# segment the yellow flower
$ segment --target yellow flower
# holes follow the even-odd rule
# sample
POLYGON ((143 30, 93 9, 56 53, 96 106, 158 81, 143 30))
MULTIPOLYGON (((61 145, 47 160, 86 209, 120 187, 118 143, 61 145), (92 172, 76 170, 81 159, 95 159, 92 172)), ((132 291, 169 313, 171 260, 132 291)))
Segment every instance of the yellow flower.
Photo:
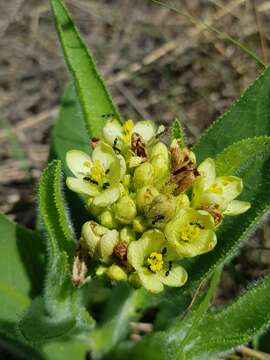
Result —
POLYGON ((212 216, 207 211, 200 211, 190 208, 181 208, 176 217, 165 226, 164 232, 169 244, 174 249, 175 255, 177 258, 192 257, 208 252, 214 248, 217 242, 216 235, 214 231, 215 224, 212 216))
POLYGON ((68 177, 66 183, 70 190, 71 190, 84 195, 93 200, 93 205, 104 207, 113 203, 120 197, 120 182, 126 172, 125 161, 121 155, 117 155, 110 146, 105 143, 100 141, 96 146, 92 154, 92 158, 87 154, 79 150, 71 150, 66 153, 66 162, 75 177, 68 177))
POLYGON ((198 168, 200 175, 196 180, 193 186, 192 206, 196 208, 205 208, 211 205, 217 205, 222 214, 231 216, 240 214, 246 211, 250 208, 250 203, 245 201, 233 200, 239 196, 243 189, 243 183, 241 178, 234 176, 224 176, 216 177, 215 164, 213 159, 207 158, 198 168))
POLYGON ((145 232, 139 240, 131 242, 128 248, 128 253, 127 258, 129 263, 136 271, 135 273, 143 286, 149 291, 155 293, 161 292, 164 288, 164 285, 174 287, 180 287, 184 285, 187 280, 187 273, 182 266, 173 264, 173 258, 171 249, 162 232, 156 229, 152 229, 145 232))

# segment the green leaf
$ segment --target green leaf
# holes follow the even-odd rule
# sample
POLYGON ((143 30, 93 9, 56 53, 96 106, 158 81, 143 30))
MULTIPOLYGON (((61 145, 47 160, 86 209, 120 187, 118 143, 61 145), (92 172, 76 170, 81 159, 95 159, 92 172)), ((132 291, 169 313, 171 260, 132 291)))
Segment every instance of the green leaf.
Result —
POLYGON ((78 97, 84 117, 86 127, 90 137, 99 137, 100 135, 108 114, 121 121, 120 116, 107 90, 103 81, 96 68, 92 55, 85 44, 76 28, 68 11, 61 0, 51 0, 52 10, 56 28, 63 51, 65 60, 72 75, 75 84, 78 97))
POLYGON ((66 208, 62 190, 61 161, 53 161, 44 171, 41 178, 39 190, 39 209, 41 221, 43 224, 48 246, 48 263, 44 294, 44 301, 37 299, 19 322, 19 329, 26 340, 30 342, 43 342, 49 339, 60 338, 74 335, 75 334, 88 332, 93 326, 93 321, 92 319, 81 303, 81 292, 72 285, 70 277, 71 267, 75 248, 74 235, 67 208, 66 208))
POLYGON ((221 311, 210 312, 199 325, 193 339, 193 345, 187 351, 187 359, 194 360, 196 359, 205 360, 216 354, 227 352, 239 345, 247 343, 255 335, 262 332, 270 323, 269 303, 270 283, 270 278, 269 276, 248 289, 239 299, 221 311))
MULTIPOLYGON (((248 290, 235 302, 221 311, 213 311, 208 313, 197 325, 192 332, 192 336, 186 344, 185 337, 190 328, 190 325, 183 327, 181 320, 177 320, 172 326, 165 331, 155 332, 143 338, 143 340, 136 344, 129 342, 121 344, 111 356, 116 360, 122 360, 126 359, 133 360, 141 358, 145 360, 173 360, 177 359, 186 360, 207 360, 211 358, 215 355, 230 351, 237 346, 245 343, 268 326, 270 322, 269 303, 270 277, 269 276, 248 290), (182 353, 178 352, 182 347, 182 353)), ((191 325, 198 314, 196 311, 195 317, 191 318, 191 325)))
POLYGON ((270 67, 268 67, 261 75, 258 79, 254 81, 239 99, 232 105, 230 109, 215 122, 208 129, 201 137, 194 147, 194 149, 198 162, 202 161, 207 157, 214 157, 223 150, 223 149, 236 142, 243 139, 263 135, 270 135, 270 114, 269 110, 270 102, 270 67))
POLYGON ((185 133, 180 120, 177 117, 173 122, 171 126, 170 133, 171 141, 175 139, 178 140, 181 147, 185 147, 185 133))
POLYGON ((260 137, 248 139, 232 145, 226 149, 217 157, 216 162, 217 170, 219 175, 234 175, 239 176, 243 179, 244 189, 241 195, 240 199, 250 201, 251 207, 247 212, 241 215, 233 217, 226 217, 217 232, 218 243, 214 250, 209 253, 199 256, 187 262, 186 267, 189 274, 189 280, 187 284, 183 289, 187 290, 193 287, 204 279, 218 266, 224 263, 229 257, 233 255, 242 241, 246 239, 250 231, 267 210, 270 208, 270 194, 268 190, 270 186, 270 137, 260 137))
MULTIPOLYGON (((38 234, 14 223, 0 213, 0 230, 1 234, 0 241, 0 251, 1 255, 0 268, 0 319, 1 323, 9 323, 12 331, 12 325, 31 303, 31 298, 39 294, 42 288, 44 279, 44 246, 38 234)), ((7 325, 5 328, 9 334, 7 325)), ((3 327, 0 323, 0 329, 3 327)))

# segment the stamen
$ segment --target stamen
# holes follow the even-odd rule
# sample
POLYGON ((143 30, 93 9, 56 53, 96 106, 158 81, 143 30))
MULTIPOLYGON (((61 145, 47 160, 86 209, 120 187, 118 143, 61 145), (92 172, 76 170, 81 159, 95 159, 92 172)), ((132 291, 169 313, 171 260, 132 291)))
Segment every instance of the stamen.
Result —
POLYGON ((161 271, 164 265, 163 256, 161 253, 153 252, 152 252, 148 258, 147 260, 148 264, 148 269, 152 271, 152 272, 156 272, 161 271))

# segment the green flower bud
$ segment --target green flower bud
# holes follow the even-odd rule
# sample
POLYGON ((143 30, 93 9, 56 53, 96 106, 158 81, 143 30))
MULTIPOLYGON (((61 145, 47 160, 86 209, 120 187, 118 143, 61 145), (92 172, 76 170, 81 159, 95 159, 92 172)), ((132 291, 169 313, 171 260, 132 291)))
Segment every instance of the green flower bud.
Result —
POLYGON ((154 170, 152 165, 148 162, 144 162, 144 163, 140 165, 135 169, 134 174, 133 180, 134 186, 137 189, 147 185, 152 185, 154 181, 154 170))
POLYGON ((101 214, 104 209, 104 208, 93 204, 93 199, 91 198, 87 201, 86 206, 86 208, 92 216, 97 217, 101 214))
POLYGON ((115 264, 113 264, 107 269, 106 273, 108 277, 112 280, 119 281, 126 281, 127 279, 127 275, 125 271, 119 266, 115 264))
POLYGON ((122 196, 114 206, 115 219, 124 224, 130 224, 135 217, 137 213, 136 207, 135 203, 131 197, 127 195, 123 196, 123 198, 122 196))
POLYGON ((84 241, 88 248, 90 256, 94 256, 96 253, 98 244, 99 244, 101 237, 109 230, 93 221, 89 221, 85 223, 84 224, 82 228, 82 240, 84 241))
POLYGON ((142 216, 137 216, 133 221, 132 226, 133 224, 133 230, 137 233, 143 233, 147 228, 147 224, 145 220, 142 216))
POLYGON ((150 154, 151 158, 156 157, 154 156, 160 155, 164 156, 168 161, 169 159, 168 149, 167 149, 166 145, 161 142, 160 142, 153 146, 153 147, 150 154))
POLYGON ((129 189, 131 185, 131 175, 129 174, 127 174, 123 177, 122 182, 122 183, 126 189, 129 189))
POLYGON ((141 280, 140 279, 137 273, 135 272, 134 272, 130 274, 128 278, 129 283, 135 288, 138 288, 142 286, 141 280))
POLYGON ((176 212, 177 214, 180 210, 180 209, 189 207, 190 205, 190 201, 187 195, 185 194, 181 194, 175 197, 176 203, 176 212))
POLYGON ((82 230, 82 240, 86 245, 88 249, 90 256, 95 256, 99 257, 101 261, 107 262, 112 254, 114 247, 119 240, 119 233, 115 230, 110 230, 105 227, 100 225, 93 221, 88 221, 83 225, 82 230))
POLYGON ((136 236, 134 231, 129 227, 123 227, 120 232, 120 241, 124 242, 128 244, 132 241, 136 240, 136 236))
POLYGON ((109 229, 113 229, 117 228, 117 224, 118 225, 114 217, 114 215, 112 211, 106 210, 99 215, 99 220, 101 224, 109 229))
POLYGON ((154 171, 155 185, 159 187, 161 187, 169 175, 169 161, 165 156, 161 155, 157 155, 151 159, 151 163, 153 167, 154 171))
POLYGON ((174 197, 168 194, 167 195, 163 194, 161 194, 154 198, 154 199, 147 209, 146 215, 151 225, 151 226, 158 227, 164 226, 165 222, 166 223, 174 217, 176 209, 176 202, 174 197))
POLYGON ((153 200, 159 193, 157 189, 155 187, 151 186, 144 186, 137 191, 136 197, 136 201, 137 207, 139 211, 143 212, 145 208, 146 207, 151 204, 153 200))

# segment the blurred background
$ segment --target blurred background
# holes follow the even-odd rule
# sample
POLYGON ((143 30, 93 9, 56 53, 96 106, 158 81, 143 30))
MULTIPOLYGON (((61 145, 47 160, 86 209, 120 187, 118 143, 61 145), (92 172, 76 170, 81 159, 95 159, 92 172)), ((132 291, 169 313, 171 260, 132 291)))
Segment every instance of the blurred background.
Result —
MULTIPOLYGON (((243 43, 255 52, 267 64, 270 59, 270 0, 179 0, 168 2, 182 11, 187 11, 198 19, 192 22, 180 14, 147 0, 66 0, 79 28, 94 54, 100 69, 124 117, 138 120, 143 118, 152 119, 160 123, 169 124, 175 116, 180 116, 185 126, 189 144, 194 143, 202 131, 230 106, 252 80, 259 75, 260 69, 254 60, 235 45, 203 27, 200 21, 204 21, 243 43)), ((21 224, 34 227, 36 205, 35 198, 38 179, 47 159, 50 134, 57 115, 61 98, 68 76, 55 33, 48 0, 0 0, 0 211, 5 213, 21 224)), ((265 220, 241 252, 227 267, 215 302, 230 298, 239 292, 246 283, 262 275, 270 268, 270 227, 265 220)))

